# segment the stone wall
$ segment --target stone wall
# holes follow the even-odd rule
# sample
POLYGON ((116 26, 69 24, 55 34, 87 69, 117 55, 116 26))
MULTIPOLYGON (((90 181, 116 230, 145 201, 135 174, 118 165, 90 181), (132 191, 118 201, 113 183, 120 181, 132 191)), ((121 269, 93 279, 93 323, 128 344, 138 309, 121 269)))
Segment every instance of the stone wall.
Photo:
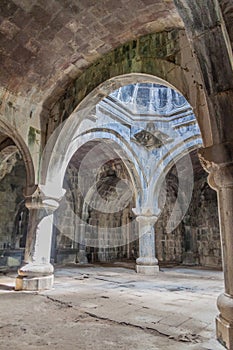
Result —
POLYGON ((93 187, 93 194, 91 191, 84 199, 84 195, 79 187, 77 168, 71 163, 67 169, 63 187, 66 188, 66 194, 59 208, 55 213, 54 244, 57 248, 53 248, 53 257, 56 262, 79 262, 78 252, 84 245, 88 262, 94 262, 99 261, 103 262, 126 259, 136 259, 138 247, 137 238, 137 225, 132 212, 134 205, 134 200, 130 198, 130 191, 129 194, 129 199, 126 195, 126 201, 120 202, 127 192, 123 186, 122 190, 116 187, 122 179, 128 179, 128 174, 121 160, 116 158, 115 160, 110 161, 101 168, 96 179, 96 186, 93 187), (118 204, 118 208, 111 207, 112 203, 118 204))
POLYGON ((160 217, 155 227, 156 237, 156 247, 158 258, 161 263, 170 263, 174 264, 181 263, 189 265, 197 265, 217 268, 221 267, 221 250, 216 192, 210 188, 207 182, 207 175, 198 164, 196 152, 192 155, 194 168, 194 186, 192 198, 189 208, 181 223, 170 233, 167 232, 166 227, 168 220, 170 216, 177 197, 178 181, 175 166, 168 174, 166 180, 166 189, 167 193, 166 204, 160 217))
POLYGON ((23 255, 23 249, 25 246, 28 215, 24 205, 24 197, 23 193, 26 181, 26 173, 24 163, 19 153, 13 153, 8 159, 1 163, 1 167, 0 174, 1 172, 0 191, 0 204, 1 202, 0 211, 0 252, 1 256, 0 261, 0 266, 5 266, 12 267, 20 265, 23 255))
POLYGON ((155 230, 156 252, 159 262, 164 263, 174 263, 178 264, 182 262, 182 257, 183 227, 182 223, 176 228, 169 233, 167 229, 167 224, 172 212, 172 210, 176 201, 178 186, 178 180, 176 176, 170 171, 166 179, 166 188, 162 189, 167 193, 160 193, 160 198, 162 195, 166 195, 166 201, 163 209, 158 221, 155 225, 155 230))
MULTIPOLYGON (((200 125, 202 125, 202 116, 204 112, 207 117, 205 98, 201 88, 202 79, 196 68, 196 62, 189 48, 189 43, 186 36, 185 31, 178 29, 173 29, 168 31, 159 32, 142 36, 117 47, 113 50, 100 57, 83 72, 80 72, 76 79, 65 88, 61 97, 56 96, 55 103, 41 114, 41 128, 43 132, 43 143, 45 143, 53 132, 76 108, 81 101, 89 94, 90 99, 83 103, 80 111, 88 114, 90 106, 94 107, 103 98, 121 86, 140 81, 146 82, 155 77, 160 78, 175 86, 187 99, 194 108, 195 115, 200 119, 200 125), (146 78, 141 74, 147 74, 146 78)), ((43 106, 50 105, 54 97, 50 96, 43 106)))
MULTIPOLYGON (((55 215, 55 227, 54 231, 56 243, 53 250, 53 257, 58 263, 67 262, 79 262, 78 253, 84 244, 87 258, 89 262, 106 262, 120 260, 135 259, 138 255, 138 226, 132 211, 135 201, 129 201, 128 205, 122 210, 115 211, 110 209, 110 198, 114 195, 115 187, 119 179, 129 178, 122 162, 118 159, 110 162, 102 168, 97 176, 97 183, 98 193, 94 192, 88 199, 84 199, 78 184, 78 172, 72 161, 67 170, 64 185, 66 189, 66 195, 55 215), (98 194, 109 203, 109 212, 102 211, 98 201, 98 194)), ((207 183, 207 175, 199 163, 196 151, 191 154, 194 171, 194 186, 192 198, 189 208, 181 223, 171 232, 167 232, 166 226, 177 198, 178 182, 176 169, 174 166, 166 177, 166 203, 159 219, 155 226, 156 250, 160 264, 174 264, 197 265, 216 268, 221 267, 221 250, 217 206, 217 200, 215 191, 211 189, 207 183)))

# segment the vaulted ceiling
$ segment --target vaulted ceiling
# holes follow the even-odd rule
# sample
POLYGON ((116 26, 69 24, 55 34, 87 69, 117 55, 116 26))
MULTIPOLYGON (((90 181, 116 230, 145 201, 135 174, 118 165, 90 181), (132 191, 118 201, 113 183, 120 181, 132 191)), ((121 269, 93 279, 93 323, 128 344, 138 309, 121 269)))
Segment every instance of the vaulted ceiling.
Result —
POLYGON ((77 75, 101 56, 122 44, 145 34, 175 28, 182 28, 183 24, 176 10, 172 0, 80 0, 0 0, 0 85, 9 91, 23 96, 38 95, 41 99, 44 93, 54 85, 56 81, 64 75, 71 74, 77 75))

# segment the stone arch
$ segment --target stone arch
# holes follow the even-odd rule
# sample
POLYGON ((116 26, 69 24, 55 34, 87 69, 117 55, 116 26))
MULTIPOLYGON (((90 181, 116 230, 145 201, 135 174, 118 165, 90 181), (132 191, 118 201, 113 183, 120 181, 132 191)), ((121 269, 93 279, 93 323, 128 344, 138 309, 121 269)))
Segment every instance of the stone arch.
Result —
POLYGON ((28 188, 28 175, 22 149, 19 148, 19 144, 20 140, 17 139, 10 128, 6 125, 0 129, 0 161, 1 201, 3 204, 1 207, 0 248, 3 249, 3 263, 6 269, 10 268, 12 263, 15 267, 20 266, 25 246, 25 240, 27 235, 28 219, 28 211, 25 205, 26 197, 32 188, 28 188), (9 256, 14 259, 13 263, 9 260, 9 256))
POLYGON ((18 132, 4 120, 0 119, 0 132, 5 135, 10 139, 9 144, 11 144, 15 145, 21 154, 24 161, 25 166, 26 170, 26 182, 25 195, 28 196, 32 194, 35 190, 35 175, 33 163, 30 152, 25 142, 18 132))
POLYGON ((178 168, 178 173, 179 185, 177 195, 177 200, 175 204, 168 222, 167 227, 168 230, 176 228, 174 226, 172 227, 171 223, 174 222, 178 225, 182 219, 188 209, 192 197, 193 185, 193 173, 191 159, 189 158, 189 153, 203 146, 202 140, 198 134, 196 137, 187 139, 176 148, 173 153, 167 152, 157 165, 158 169, 153 177, 150 182, 149 192, 149 199, 148 197, 149 207, 154 205, 157 209, 159 206, 159 202, 153 203, 159 200, 159 193, 166 176, 172 167, 181 159, 185 156, 188 156, 187 158, 188 172, 190 169, 190 176, 183 181, 183 175, 182 177, 178 168), (184 190, 183 185, 185 188, 186 198, 187 202, 183 204, 182 210, 180 210, 179 199, 182 195, 182 191, 184 190))
MULTIPOLYGON (((66 120, 58 126, 49 139, 45 148, 44 151, 41 162, 40 179, 40 183, 48 189, 48 185, 53 177, 58 179, 57 174, 63 166, 63 163, 67 156, 71 140, 74 140, 78 133, 80 136, 86 130, 90 129, 90 125, 86 126, 84 122, 88 119, 89 121, 93 122, 93 127, 96 125, 92 115, 95 107, 101 100, 115 90, 122 86, 138 82, 150 82, 164 85, 176 90, 178 89, 168 82, 158 77, 142 73, 132 73, 130 74, 120 75, 106 81, 93 90, 83 99, 66 120), (54 175, 50 174, 54 173, 54 175)), ((56 192, 60 193, 60 197, 63 195, 61 181, 60 182, 60 191, 56 187, 56 192)))
POLYGON ((80 170, 81 162, 90 151, 98 145, 98 141, 90 141, 88 146, 88 142, 75 153, 71 160, 67 169, 63 185, 67 192, 56 214, 56 230, 53 234, 58 234, 57 238, 54 237, 57 243, 58 255, 65 246, 70 244, 70 249, 76 249, 76 259, 82 263, 89 261, 99 261, 100 255, 106 259, 119 258, 131 256, 131 248, 137 243, 133 242, 138 238, 137 230, 134 229, 132 209, 135 205, 135 195, 129 173, 120 157, 116 154, 109 161, 101 163, 102 166, 96 168, 95 160, 91 156, 84 165, 84 170, 86 174, 81 174, 90 185, 86 187, 86 191, 80 190, 80 185, 78 173, 80 170), (89 182, 87 179, 89 172, 95 171, 95 181, 89 182), (88 165, 88 160, 90 161, 90 168, 88 165), (76 193, 71 196, 71 192, 76 193), (94 162, 92 165, 92 158, 94 162))
POLYGON ((118 133, 114 130, 108 129, 91 129, 81 133, 76 136, 73 135, 72 141, 67 144, 65 148, 62 143, 58 143, 58 147, 49 160, 48 169, 41 185, 41 187, 44 193, 52 197, 61 197, 63 193, 62 192, 63 183, 67 167, 72 157, 78 150, 81 147, 88 142, 95 141, 103 141, 114 145, 114 153, 121 158, 130 176, 135 192, 136 201, 140 202, 142 196, 143 188, 145 187, 146 179, 143 169, 141 169, 139 161, 136 154, 131 148, 130 144, 118 133), (61 150, 65 149, 65 153, 61 150))
MULTIPOLYGON (((102 179, 98 179, 98 185, 100 184, 104 186, 99 186, 98 191, 96 189, 96 183, 95 183, 90 187, 85 195, 83 203, 82 215, 82 219, 84 219, 85 215, 87 214, 88 208, 93 199, 99 199, 102 203, 101 198, 98 193, 101 188, 101 187, 105 187, 105 180, 106 178, 102 179)), ((116 203, 113 201, 108 202, 108 206, 106 208, 102 208, 99 206, 93 208, 101 212, 109 214, 119 211, 124 210, 125 206, 129 204, 129 197, 126 188, 126 192, 122 193, 122 192, 118 194, 117 199, 120 203, 120 207, 116 208, 116 203)), ((125 165, 124 161, 121 158, 121 162, 122 162, 128 177, 129 177, 132 182, 132 174, 130 174, 129 170, 125 165)), ((132 196, 130 200, 131 201, 135 202, 136 198, 137 198, 138 194, 135 190, 131 194, 132 196)), ((111 228, 107 228, 110 229, 111 232, 111 228)))
POLYGON ((151 176, 150 183, 150 191, 149 191, 151 200, 155 195, 158 187, 159 189, 162 181, 163 181, 163 177, 167 175, 167 174, 174 164, 185 155, 189 154, 192 151, 199 148, 203 145, 202 140, 199 133, 199 135, 195 135, 195 136, 179 143, 171 150, 168 149, 167 153, 160 159, 159 163, 156 163, 156 168, 159 170, 154 169, 154 174, 152 178, 151 176))
POLYGON ((204 146, 209 146, 213 143, 211 125, 211 117, 208 112, 205 93, 203 89, 202 79, 199 70, 188 43, 184 30, 174 29, 174 30, 146 35, 130 42, 126 43, 105 55, 80 74, 76 73, 76 78, 65 87, 67 88, 61 88, 61 83, 49 96, 44 103, 41 115, 41 124, 44 134, 43 146, 45 145, 53 131, 77 109, 77 106, 85 108, 86 98, 91 96, 95 105, 102 99, 121 86, 139 81, 150 81, 154 77, 161 79, 165 85, 169 85, 174 89, 178 90, 189 102, 193 108, 199 124, 202 135, 204 146))

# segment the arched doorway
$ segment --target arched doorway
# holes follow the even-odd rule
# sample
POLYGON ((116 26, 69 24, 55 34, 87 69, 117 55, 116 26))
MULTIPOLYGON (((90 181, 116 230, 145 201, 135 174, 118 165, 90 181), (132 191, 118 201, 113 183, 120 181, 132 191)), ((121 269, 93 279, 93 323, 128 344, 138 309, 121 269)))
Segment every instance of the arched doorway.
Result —
POLYGON ((60 206, 55 215, 55 225, 54 230, 56 234, 56 239, 55 243, 56 247, 55 261, 58 263, 71 262, 86 263, 123 261, 127 259, 131 260, 135 258, 137 254, 137 231, 134 227, 132 208, 135 207, 135 195, 132 181, 123 160, 117 154, 114 149, 114 143, 103 139, 90 141, 86 143, 78 149, 72 157, 66 171, 64 181, 63 187, 67 191, 60 206), (82 182, 84 177, 87 183, 82 182))
MULTIPOLYGON (((147 82, 127 85, 116 90, 98 104, 90 107, 80 111, 83 121, 78 122, 79 110, 75 111, 70 120, 64 123, 64 127, 55 143, 55 157, 49 161, 49 170, 47 174, 48 186, 54 177, 57 183, 61 184, 68 164, 74 157, 79 165, 74 166, 78 175, 80 165, 85 157, 83 154, 88 153, 95 147, 98 139, 102 141, 108 137, 108 143, 114 140, 121 143, 123 148, 129 147, 134 157, 130 159, 127 153, 127 159, 131 161, 135 169, 139 168, 142 173, 135 175, 141 179, 141 186, 144 192, 135 204, 136 209, 142 214, 142 210, 160 210, 161 205, 157 197, 165 175, 183 154, 188 154, 191 149, 196 149, 202 145, 200 133, 193 111, 185 99, 175 90, 158 83, 147 82), (77 151, 77 156, 73 156, 77 151)), ((60 233, 63 238, 59 241, 60 248, 79 249, 76 240, 76 235, 74 227, 78 225, 75 218, 65 218, 60 233), (69 234, 65 234, 65 220, 69 234)), ((88 203, 97 201, 92 190, 92 183, 90 183, 82 199, 78 198, 79 216, 86 221, 97 222, 101 221, 95 210, 82 203, 88 198, 88 203)), ((70 257, 65 255, 58 261, 78 261, 77 252, 73 250, 70 257)), ((92 169, 92 162, 86 161, 86 172, 81 173, 79 180, 87 177, 88 169, 92 169)), ((69 192, 68 196, 72 198, 74 204, 76 190, 66 186, 69 192)), ((102 157, 104 153, 104 147, 95 153, 95 160, 102 157)), ((101 186, 106 190, 105 186, 112 186, 107 182, 101 186)), ((96 173, 94 180, 99 179, 100 173, 96 173)), ((110 163, 117 157, 110 155, 110 163)), ((192 167, 192 161, 184 166, 192 167)), ((116 257, 121 255, 120 249, 115 255, 116 257)), ((108 171, 115 173, 113 167, 108 171)), ((79 231, 86 231, 82 226, 79 231)), ((96 257, 88 260, 99 260, 96 257)), ((90 251, 93 255, 98 252, 90 251)), ((131 216, 135 216, 132 211, 131 216)), ((107 223, 111 225, 111 220, 107 223)))
POLYGON ((34 174, 32 163, 29 151, 20 136, 8 125, 4 122, 0 120, 0 126, 1 130, 0 137, 0 156, 1 160, 0 171, 0 198, 2 204, 0 208, 1 223, 0 224, 0 250, 1 252, 0 267, 1 271, 14 270, 20 266, 23 260, 27 234, 28 218, 28 211, 25 205, 25 197, 33 190, 34 174))

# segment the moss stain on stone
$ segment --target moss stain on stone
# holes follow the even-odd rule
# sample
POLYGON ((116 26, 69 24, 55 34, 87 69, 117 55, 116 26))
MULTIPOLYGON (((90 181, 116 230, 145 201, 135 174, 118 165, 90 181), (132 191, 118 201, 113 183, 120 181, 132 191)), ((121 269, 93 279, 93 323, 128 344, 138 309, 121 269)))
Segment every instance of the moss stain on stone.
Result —
POLYGON ((37 134, 40 134, 40 131, 39 130, 34 128, 35 127, 30 126, 28 134, 28 145, 30 146, 34 145, 37 141, 37 134))

